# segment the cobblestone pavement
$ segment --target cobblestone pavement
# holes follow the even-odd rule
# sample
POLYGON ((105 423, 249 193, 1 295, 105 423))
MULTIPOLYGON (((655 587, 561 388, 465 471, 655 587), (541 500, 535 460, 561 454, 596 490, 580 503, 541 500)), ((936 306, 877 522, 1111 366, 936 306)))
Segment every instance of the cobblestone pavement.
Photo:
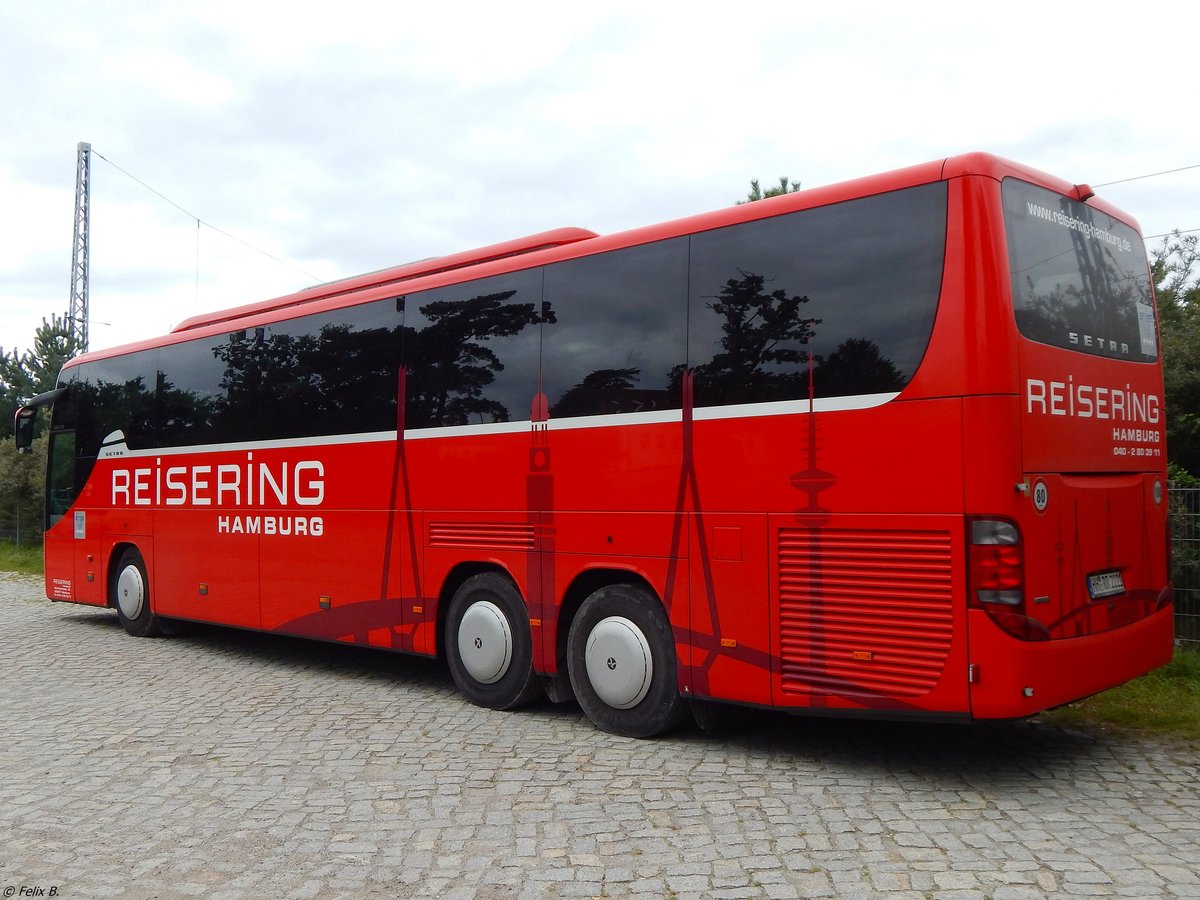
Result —
POLYGON ((690 727, 659 741, 637 741, 599 733, 574 706, 539 705, 519 713, 488 712, 460 699, 439 663, 215 628, 155 641, 126 637, 112 612, 42 601, 40 579, 0 574, 0 888, 5 896, 125 896, 332 897, 365 895, 506 898, 576 896, 895 897, 1200 896, 1200 793, 1196 749, 1108 736, 1089 736, 1036 723, 969 726, 858 723, 757 715, 731 733, 710 737, 690 727))

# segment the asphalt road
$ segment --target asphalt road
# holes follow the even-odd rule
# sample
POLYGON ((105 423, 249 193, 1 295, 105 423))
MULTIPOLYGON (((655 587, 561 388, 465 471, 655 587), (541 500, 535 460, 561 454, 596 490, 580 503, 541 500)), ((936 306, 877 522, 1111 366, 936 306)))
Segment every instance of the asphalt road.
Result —
POLYGON ((575 896, 1020 898, 1050 896, 1200 897, 1200 780, 1196 748, 1106 735, 1087 735, 1035 722, 975 726, 849 722, 755 714, 725 734, 706 735, 691 727, 650 742, 597 732, 575 706, 540 705, 514 714, 477 709, 458 695, 440 663, 368 651, 205 627, 181 638, 127 638, 113 613, 42 601, 40 579, 0 574, 0 892, 5 897, 284 897, 437 896, 494 898, 575 896))

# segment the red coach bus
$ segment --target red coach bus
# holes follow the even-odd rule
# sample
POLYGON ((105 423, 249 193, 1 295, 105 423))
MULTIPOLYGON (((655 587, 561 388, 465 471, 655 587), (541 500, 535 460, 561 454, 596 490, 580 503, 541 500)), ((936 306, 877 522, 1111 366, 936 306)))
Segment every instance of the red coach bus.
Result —
POLYGON ((51 404, 45 580, 49 599, 113 607, 131 635, 157 635, 170 620, 191 620, 444 657, 460 690, 474 703, 499 709, 574 696, 598 727, 636 737, 662 732, 711 700, 791 711, 989 718, 1024 716, 1108 688, 1168 661, 1172 651, 1161 368, 1148 260, 1134 222, 1087 189, 988 155, 972 154, 610 236, 568 229, 341 281, 266 302, 188 319, 166 337, 70 360, 56 388, 18 412, 19 442, 27 442, 37 405, 51 404))

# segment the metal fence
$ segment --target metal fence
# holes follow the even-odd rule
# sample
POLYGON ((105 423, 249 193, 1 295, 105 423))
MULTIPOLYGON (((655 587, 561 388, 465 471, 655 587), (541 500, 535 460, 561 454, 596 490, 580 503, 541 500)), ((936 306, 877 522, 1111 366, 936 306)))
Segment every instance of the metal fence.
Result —
POLYGON ((41 535, 28 529, 23 530, 15 527, 8 527, 9 523, 8 519, 0 518, 0 543, 6 543, 18 546, 38 546, 41 541, 41 535))
POLYGON ((1172 577, 1176 615, 1175 626, 1177 641, 1200 647, 1200 488, 1173 487, 1170 491, 1172 538, 1172 577))
MULTIPOLYGON (((21 546, 38 546, 41 542, 41 534, 35 523, 31 521, 28 514, 29 504, 25 503, 25 511, 23 515, 21 502, 17 500, 10 505, 0 505, 0 542, 21 546)), ((40 517, 40 502, 37 509, 40 517)))

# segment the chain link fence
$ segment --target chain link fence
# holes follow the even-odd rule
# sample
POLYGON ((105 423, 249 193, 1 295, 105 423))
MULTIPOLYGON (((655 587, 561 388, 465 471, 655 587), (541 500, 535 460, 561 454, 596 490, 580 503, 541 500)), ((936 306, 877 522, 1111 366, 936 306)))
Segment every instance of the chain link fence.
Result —
POLYGON ((41 542, 41 532, 22 517, 19 510, 0 509, 0 543, 7 543, 16 546, 27 547, 38 546, 41 542))
POLYGON ((1172 538, 1172 577, 1176 615, 1175 626, 1177 640, 1192 647, 1200 647, 1200 488, 1173 487, 1170 491, 1172 538))

